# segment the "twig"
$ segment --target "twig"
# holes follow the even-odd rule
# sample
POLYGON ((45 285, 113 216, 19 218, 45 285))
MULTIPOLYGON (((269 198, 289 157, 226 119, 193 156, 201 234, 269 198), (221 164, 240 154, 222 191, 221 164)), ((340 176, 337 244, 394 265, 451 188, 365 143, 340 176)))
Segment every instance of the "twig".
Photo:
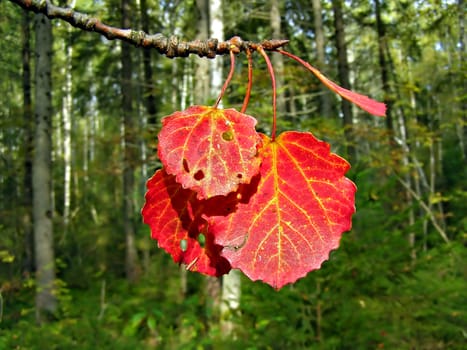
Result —
POLYGON ((65 8, 53 5, 47 0, 9 0, 28 11, 38 13, 42 13, 50 19, 60 19, 69 23, 75 27, 87 31, 99 33, 110 40, 118 39, 131 44, 137 47, 154 48, 160 53, 170 58, 179 57, 186 57, 191 54, 196 54, 201 57, 215 58, 218 55, 228 54, 234 44, 238 49, 236 53, 250 49, 252 52, 260 47, 267 51, 273 51, 287 44, 289 40, 266 40, 260 43, 245 41, 237 37, 233 40, 221 41, 214 39, 188 41, 181 41, 178 37, 174 36, 167 37, 162 34, 148 34, 143 31, 113 27, 103 23, 98 19, 76 11, 71 8, 65 8))
POLYGON ((433 212, 431 209, 415 191, 413 191, 409 185, 403 179, 396 175, 396 177, 400 184, 409 192, 411 196, 417 200, 420 205, 425 211, 433 225, 443 239, 446 243, 449 243, 450 241, 442 227, 439 225, 433 212))

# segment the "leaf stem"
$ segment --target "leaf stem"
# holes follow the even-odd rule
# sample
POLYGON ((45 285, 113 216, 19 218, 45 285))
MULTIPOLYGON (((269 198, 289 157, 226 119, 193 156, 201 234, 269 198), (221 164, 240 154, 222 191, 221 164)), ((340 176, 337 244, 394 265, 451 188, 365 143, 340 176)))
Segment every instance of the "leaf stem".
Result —
POLYGON ((272 89, 273 97, 272 95, 273 109, 273 121, 271 133, 271 140, 274 141, 276 132, 277 125, 276 96, 277 95, 276 88, 276 83, 274 71, 272 64, 263 47, 261 45, 258 49, 258 50, 265 60, 267 65, 268 70, 271 78, 272 89))
POLYGON ((231 65, 229 73, 226 79, 219 95, 216 102, 213 107, 217 108, 233 76, 235 68, 235 55, 233 51, 234 50, 230 50, 230 63, 231 65))
POLYGON ((252 86, 253 72, 253 62, 251 52, 247 47, 246 52, 246 53, 248 61, 248 82, 246 92, 241 110, 241 113, 245 113, 246 110, 250 99, 252 86))

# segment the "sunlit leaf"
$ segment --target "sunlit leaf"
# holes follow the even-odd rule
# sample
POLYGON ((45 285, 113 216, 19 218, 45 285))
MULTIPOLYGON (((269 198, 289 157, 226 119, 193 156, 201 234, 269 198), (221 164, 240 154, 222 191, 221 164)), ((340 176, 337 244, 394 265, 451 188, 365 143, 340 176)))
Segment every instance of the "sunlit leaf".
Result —
POLYGON ((220 195, 225 195, 236 190, 241 183, 249 183, 251 179, 259 170, 260 159, 257 155, 257 149, 260 138, 255 130, 256 119, 231 109, 224 110, 203 106, 193 106, 184 111, 174 113, 162 120, 162 127, 159 137, 159 156, 168 174, 175 175, 177 180, 183 187, 196 191, 200 200, 220 195))
POLYGON ((330 89, 338 94, 342 97, 355 104, 364 110, 371 114, 378 116, 385 116, 386 112, 386 106, 384 103, 376 101, 366 96, 352 91, 344 88, 335 83, 325 76, 316 68, 311 65, 307 62, 300 58, 286 51, 282 50, 277 50, 282 54, 287 56, 295 60, 301 64, 311 72, 325 85, 330 89))
POLYGON ((235 212, 227 216, 210 217, 210 230, 215 234, 215 242, 224 247, 221 254, 228 260, 233 268, 239 268, 252 280, 262 280, 275 288, 279 288, 304 276, 311 270, 318 269, 329 256, 330 251, 338 247, 342 233, 351 228, 351 217, 355 210, 354 199, 356 189, 355 184, 343 176, 350 167, 344 159, 331 153, 328 143, 317 140, 311 133, 285 132, 272 142, 264 135, 263 146, 260 152, 263 158, 257 186, 248 185, 241 188, 237 196, 241 199, 244 195, 249 199, 238 204, 235 212))

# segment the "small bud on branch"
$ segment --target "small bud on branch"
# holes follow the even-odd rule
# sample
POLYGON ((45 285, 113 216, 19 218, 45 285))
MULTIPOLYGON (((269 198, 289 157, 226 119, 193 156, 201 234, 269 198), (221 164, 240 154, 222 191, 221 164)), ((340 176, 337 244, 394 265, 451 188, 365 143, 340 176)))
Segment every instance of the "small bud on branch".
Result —
POLYGON ((78 12, 70 8, 65 8, 53 5, 47 0, 9 0, 28 11, 38 13, 42 13, 50 19, 60 19, 67 22, 77 28, 87 31, 99 33, 110 40, 118 39, 131 44, 137 47, 154 48, 160 53, 170 58, 179 57, 186 57, 192 54, 196 54, 201 57, 215 58, 218 55, 228 55, 234 45, 235 49, 235 53, 250 51, 254 51, 261 47, 267 51, 273 51, 287 44, 289 40, 266 40, 261 43, 256 43, 248 41, 243 41, 240 37, 235 37, 228 41, 220 41, 216 39, 196 40, 187 42, 181 41, 178 37, 174 36, 167 37, 162 34, 148 34, 143 31, 113 27, 103 23, 98 19, 83 13, 78 12))

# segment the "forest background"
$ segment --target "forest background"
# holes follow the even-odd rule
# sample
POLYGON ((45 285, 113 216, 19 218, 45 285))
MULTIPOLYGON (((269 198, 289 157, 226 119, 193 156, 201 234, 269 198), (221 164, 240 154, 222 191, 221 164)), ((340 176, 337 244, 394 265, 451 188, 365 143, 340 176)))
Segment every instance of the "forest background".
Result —
MULTIPOLYGON (((72 27, 59 19, 51 21, 52 52, 48 66, 51 76, 49 125, 51 189, 40 198, 50 196, 51 248, 47 253, 53 263, 54 283, 51 302, 38 299, 42 292, 35 277, 38 241, 34 241, 33 191, 37 130, 37 107, 41 100, 37 56, 44 31, 37 16, 8 1, 0 1, 0 349, 378 349, 461 349, 467 341, 466 255, 467 157, 465 29, 463 0, 453 1, 250 1, 152 1, 77 1, 72 3, 60 2, 54 5, 70 6, 114 26, 178 36, 183 39, 229 38, 237 34, 245 40, 290 39, 287 50, 305 59, 341 85, 388 103, 388 116, 384 119, 373 117, 341 101, 296 63, 270 52, 278 80, 278 129, 309 131, 332 145, 332 151, 347 158, 353 166, 348 175, 358 186, 352 230, 344 234, 340 247, 320 269, 280 291, 239 276, 223 281, 189 272, 179 266, 150 239, 149 228, 141 223, 146 181, 160 165, 156 156, 156 137, 162 117, 193 104, 213 105, 228 70, 229 57, 219 56, 212 60, 195 56, 170 59, 152 50, 138 48, 72 27)), ((258 117, 260 131, 271 132, 271 82, 263 59, 254 54, 254 85, 247 113, 258 117)), ((240 109, 246 89, 247 67, 245 54, 239 54, 234 78, 223 100, 223 106, 240 109)))

